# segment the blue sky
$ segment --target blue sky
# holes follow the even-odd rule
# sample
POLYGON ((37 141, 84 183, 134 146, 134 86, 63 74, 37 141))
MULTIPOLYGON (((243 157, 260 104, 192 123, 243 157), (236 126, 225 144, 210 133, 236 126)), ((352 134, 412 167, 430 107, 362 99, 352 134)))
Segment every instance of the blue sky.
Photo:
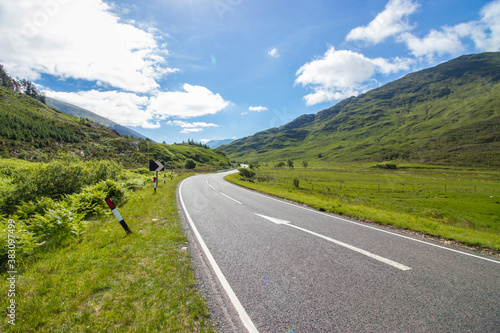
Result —
POLYGON ((462 0, 310 0, 306 1, 284 0, 147 0, 143 1, 63 0, 5 0, 0 3, 0 36, 0 61, 11 75, 32 80, 50 96, 78 105, 138 131, 159 142, 205 141, 215 139, 238 138, 284 124, 303 114, 315 113, 331 106, 343 99, 377 87, 417 70, 430 67, 464 54, 500 50, 500 1, 462 0))

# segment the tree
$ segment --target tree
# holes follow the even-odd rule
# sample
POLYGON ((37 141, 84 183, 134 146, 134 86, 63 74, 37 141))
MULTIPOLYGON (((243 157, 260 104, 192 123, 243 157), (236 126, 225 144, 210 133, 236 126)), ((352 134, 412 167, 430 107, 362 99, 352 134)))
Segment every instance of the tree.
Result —
POLYGON ((304 160, 302 163, 305 169, 306 168, 308 167, 308 162, 304 160))
POLYGON ((289 168, 294 168, 294 164, 292 160, 290 158, 287 163, 289 168))

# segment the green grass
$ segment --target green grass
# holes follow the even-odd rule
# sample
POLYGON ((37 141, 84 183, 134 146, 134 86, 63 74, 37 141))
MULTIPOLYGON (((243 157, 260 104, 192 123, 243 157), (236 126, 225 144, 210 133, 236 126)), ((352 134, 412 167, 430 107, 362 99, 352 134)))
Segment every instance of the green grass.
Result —
MULTIPOLYGON (((3 313, 0 331, 5 332, 206 332, 215 332, 210 320, 207 307, 197 288, 197 281, 193 272, 190 255, 181 249, 189 242, 184 235, 177 209, 175 195, 177 185, 184 175, 159 186, 157 195, 151 188, 139 190, 133 193, 125 205, 118 209, 133 232, 129 237, 112 215, 91 222, 86 234, 79 242, 66 243, 63 247, 39 255, 37 260, 18 270, 15 301, 17 305, 15 327, 7 323, 6 310, 10 298, 2 297, 0 303, 3 313)), ((5 297, 9 289, 7 280, 8 274, 2 273, 0 281, 0 290, 5 297)))
POLYGON ((429 167, 420 165, 400 165, 398 170, 389 170, 374 168, 374 164, 349 165, 326 168, 301 168, 289 169, 263 168, 258 171, 254 182, 244 181, 236 174, 227 177, 231 182, 260 191, 307 204, 317 209, 417 231, 458 241, 470 245, 500 250, 500 173, 495 170, 489 170, 429 167), (294 184, 294 178, 299 181, 298 189, 294 184))

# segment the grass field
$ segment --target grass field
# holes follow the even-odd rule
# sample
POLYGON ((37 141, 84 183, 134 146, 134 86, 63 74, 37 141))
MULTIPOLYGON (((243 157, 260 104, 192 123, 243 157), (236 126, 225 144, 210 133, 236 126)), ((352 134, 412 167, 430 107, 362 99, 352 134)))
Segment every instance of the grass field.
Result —
POLYGON ((188 175, 184 175, 164 184, 160 182, 157 195, 151 188, 134 191, 124 206, 117 208, 133 232, 128 237, 113 215, 92 221, 85 235, 77 242, 68 242, 65 246, 40 254, 36 261, 24 267, 18 267, 15 284, 15 298, 6 298, 10 285, 7 272, 2 272, 0 280, 0 290, 3 296, 0 300, 3 315, 0 332, 214 332, 206 304, 198 292, 196 279, 193 272, 190 255, 182 249, 188 241, 184 235, 177 209, 175 196, 177 184, 188 175), (15 325, 8 324, 7 309, 10 299, 15 299, 15 325))
POLYGON ((317 209, 421 232, 457 241, 469 245, 489 248, 496 251, 500 251, 500 172, 495 170, 466 169, 403 164, 398 165, 398 169, 379 168, 374 164, 362 164, 360 165, 342 165, 325 168, 260 168, 252 181, 243 179, 237 174, 227 176, 228 180, 237 184, 292 200, 307 204, 317 209))

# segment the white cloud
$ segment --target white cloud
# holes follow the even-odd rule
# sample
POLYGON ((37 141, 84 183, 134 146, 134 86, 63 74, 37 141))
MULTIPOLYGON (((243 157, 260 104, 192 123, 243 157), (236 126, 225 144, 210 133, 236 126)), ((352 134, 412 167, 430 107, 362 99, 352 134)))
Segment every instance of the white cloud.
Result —
POLYGON ((185 122, 183 121, 176 120, 172 121, 168 121, 167 124, 168 125, 181 127, 183 131, 180 131, 180 133, 185 134, 192 133, 196 133, 204 131, 203 127, 204 128, 215 127, 219 127, 217 124, 201 122, 197 122, 191 123, 185 122))
MULTIPOLYGON (((472 29, 470 36, 473 40, 478 48, 485 51, 500 51, 500 0, 496 0, 487 5, 482 8, 481 13, 481 19, 477 26, 482 27, 483 31, 479 31, 472 29)), ((473 22, 472 26, 474 27, 476 25, 473 22)))
POLYGON ((409 69, 412 60, 396 58, 391 61, 383 58, 368 58, 361 54, 347 50, 337 50, 332 46, 323 57, 312 61, 302 66, 296 73, 297 78, 294 84, 301 84, 302 86, 311 88, 314 92, 304 97, 307 106, 318 104, 318 103, 337 100, 359 94, 367 89, 370 82, 374 84, 374 76, 378 73, 386 75, 409 69))
POLYGON ((500 51, 500 0, 496 0, 485 6, 480 10, 481 19, 478 21, 474 21, 463 23, 453 26, 444 26, 439 30, 432 29, 425 37, 420 38, 410 33, 404 33, 399 36, 398 40, 405 43, 412 54, 417 57, 423 57, 432 58, 436 55, 441 56, 445 54, 457 55, 463 52, 466 48, 465 39, 469 38, 475 45, 478 50, 485 51, 500 51))
MULTIPOLYGON (((45 91, 47 96, 65 101, 88 110, 125 126, 139 126, 145 128, 160 128, 159 121, 168 117, 185 118, 196 117, 215 113, 226 107, 230 103, 223 100, 219 94, 214 94, 204 87, 184 84, 185 92, 161 92, 154 96, 150 97, 128 92, 112 91, 99 91, 95 90, 75 92, 65 92, 45 91)), ((200 122, 190 123, 178 120, 166 122, 170 125, 182 127, 183 131, 192 132, 196 129, 219 126, 215 124, 200 122)))
POLYGON ((417 57, 431 57, 435 54, 441 56, 444 54, 452 54, 457 55, 464 50, 464 45, 463 45, 459 35, 453 28, 445 27, 443 31, 431 30, 429 34, 422 39, 417 37, 410 33, 403 34, 397 39, 405 42, 412 54, 417 57))
POLYGON ((178 126, 184 128, 191 128, 202 127, 206 128, 211 127, 220 127, 216 124, 212 123, 198 122, 194 122, 192 123, 176 120, 172 121, 168 121, 167 124, 167 125, 178 126))
POLYGON ((204 131, 202 128, 186 128, 181 131, 178 133, 187 134, 192 133, 196 133, 204 131))
POLYGON ((389 37, 397 35, 403 32, 411 30, 412 26, 408 22, 407 17, 415 12, 419 6, 419 5, 411 0, 390 0, 383 11, 378 14, 367 26, 362 27, 358 27, 350 31, 346 38, 347 41, 361 40, 371 44, 377 44, 389 37))
POLYGON ((279 58, 281 56, 277 48, 275 48, 271 49, 268 53, 268 55, 269 55, 274 58, 279 58))
POLYGON ((248 110, 252 112, 259 112, 268 111, 268 108, 266 107, 260 106, 256 106, 258 107, 249 107, 249 109, 248 110))
POLYGON ((110 91, 103 92, 95 90, 89 91, 82 91, 74 93, 62 92, 46 91, 47 96, 73 104, 88 110, 124 126, 139 126, 145 128, 159 128, 160 124, 154 120, 155 115, 145 109, 149 102, 148 97, 144 97, 133 93, 110 91))
POLYGON ((163 118, 171 117, 175 117, 183 119, 215 114, 227 107, 230 103, 229 101, 225 101, 219 94, 215 94, 205 87, 185 84, 183 86, 184 91, 178 92, 162 92, 153 97, 151 97, 148 109, 150 112, 163 118))
POLYGON ((6 0, 0 2, 0 35, 4 37, 0 41, 0 60, 13 75, 18 75, 33 80, 39 79, 41 73, 52 75, 64 79, 70 78, 101 82, 107 85, 128 91, 141 93, 153 91, 159 87, 157 80, 165 75, 179 70, 166 67, 165 57, 168 53, 159 35, 153 30, 142 30, 129 23, 120 22, 120 18, 111 12, 112 8, 101 0, 49 0, 45 1, 31 0, 6 0))

